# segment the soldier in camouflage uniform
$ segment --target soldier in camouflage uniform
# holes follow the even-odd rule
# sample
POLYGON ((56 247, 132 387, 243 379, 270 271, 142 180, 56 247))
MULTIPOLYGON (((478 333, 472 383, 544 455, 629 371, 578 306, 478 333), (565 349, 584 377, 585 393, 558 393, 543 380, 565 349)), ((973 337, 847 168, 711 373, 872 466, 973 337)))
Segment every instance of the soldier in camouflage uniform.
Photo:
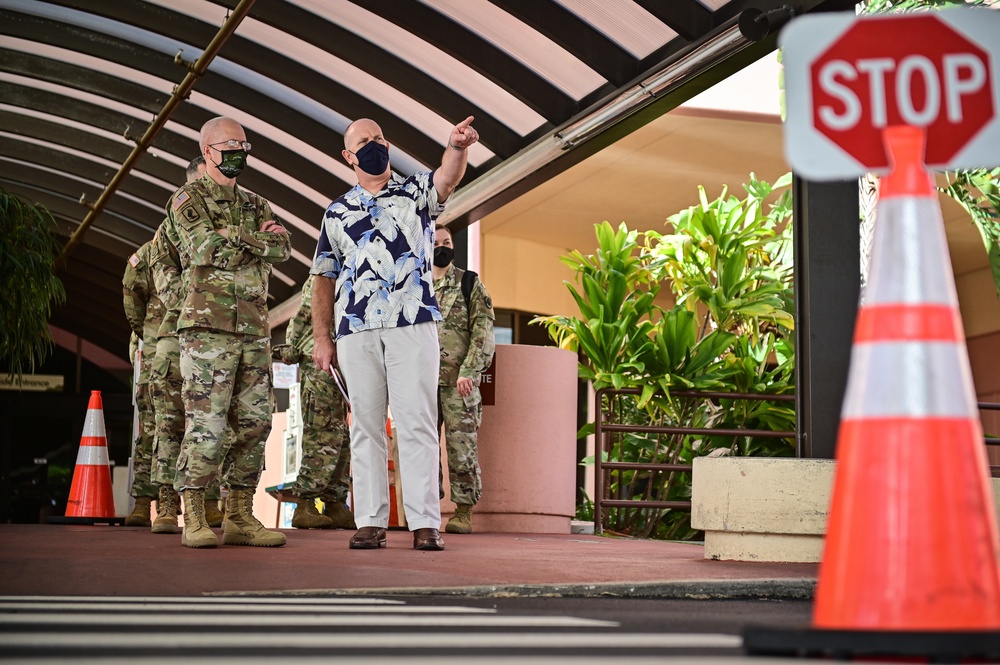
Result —
POLYGON ((151 479, 151 465, 154 437, 154 411, 149 389, 150 369, 155 351, 156 330, 162 317, 162 304, 154 292, 150 267, 150 257, 152 242, 146 242, 128 259, 123 279, 123 301, 125 313, 133 333, 133 339, 143 341, 142 349, 138 352, 138 342, 130 352, 130 358, 140 363, 135 389, 135 397, 139 418, 139 431, 133 446, 133 480, 130 493, 135 499, 134 509, 125 519, 126 526, 151 526, 151 501, 157 497, 158 490, 151 479))
MULTIPOLYGON (((182 395, 183 381, 180 371, 180 345, 176 327, 184 291, 177 249, 168 238, 169 226, 164 222, 158 231, 153 256, 153 277, 156 293, 164 304, 164 316, 157 333, 156 352, 150 375, 150 392, 155 414, 155 434, 152 475, 153 481, 160 485, 156 519, 152 523, 152 533, 179 533, 178 520, 180 498, 173 486, 176 473, 176 464, 185 428, 185 413, 182 395)), ((211 527, 221 527, 223 515, 219 507, 220 492, 217 474, 205 490, 205 519, 211 527)))
POLYGON ((479 389, 482 374, 491 364, 495 346, 493 325, 495 318, 491 298, 477 275, 467 301, 462 289, 464 271, 453 264, 454 250, 450 230, 438 224, 435 231, 434 269, 434 288, 443 320, 438 322, 440 352, 440 369, 438 393, 438 426, 444 425, 451 497, 458 507, 446 526, 446 533, 472 533, 472 510, 482 494, 481 470, 478 462, 477 433, 482 421, 482 401, 479 389))
MULTIPOLYGON (((155 438, 153 446, 152 479, 159 487, 156 517, 151 524, 153 533, 179 533, 178 520, 180 498, 173 486, 176 462, 184 432, 185 422, 180 369, 180 350, 176 327, 184 291, 177 249, 168 237, 171 228, 165 221, 154 236, 151 253, 153 287, 156 295, 163 304, 163 316, 156 335, 155 355, 150 374, 150 393, 155 415, 155 438)), ((216 477, 206 490, 206 519, 211 527, 221 526, 223 517, 218 504, 220 497, 219 483, 216 477)), ((198 157, 190 163, 187 170, 187 183, 197 179, 205 170, 204 158, 198 157)))
POLYGON ((301 402, 303 423, 302 460, 296 481, 289 492, 296 497, 297 505, 291 521, 294 528, 332 528, 357 529, 354 519, 346 504, 349 488, 350 456, 350 433, 347 421, 347 405, 332 377, 315 366, 313 359, 312 295, 315 276, 310 275, 303 286, 300 307, 287 326, 286 344, 274 346, 274 359, 289 364, 298 363, 301 386, 301 402), (315 501, 318 497, 324 501, 324 514, 317 513, 315 501))
POLYGON ((205 520, 205 489, 219 469, 222 482, 229 490, 223 527, 223 544, 279 547, 286 542, 283 534, 266 530, 253 514, 253 496, 260 477, 265 442, 270 431, 273 394, 271 390, 271 358, 266 297, 271 264, 287 260, 291 251, 289 234, 277 220, 267 201, 238 187, 235 179, 243 170, 250 147, 242 127, 230 118, 213 118, 201 128, 200 145, 207 164, 206 176, 181 187, 167 204, 167 220, 180 260, 186 292, 177 325, 180 342, 186 424, 173 487, 184 495, 184 525, 181 543, 189 547, 216 547, 219 541, 205 520), (232 438, 224 438, 227 422, 232 428, 232 438))

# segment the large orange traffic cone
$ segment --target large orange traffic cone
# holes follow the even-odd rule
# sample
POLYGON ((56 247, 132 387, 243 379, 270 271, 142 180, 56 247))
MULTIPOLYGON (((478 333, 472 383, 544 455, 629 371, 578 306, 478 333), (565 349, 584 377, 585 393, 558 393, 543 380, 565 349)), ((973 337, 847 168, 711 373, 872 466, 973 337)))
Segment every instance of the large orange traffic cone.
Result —
POLYGON ((69 496, 67 504, 66 517, 87 518, 115 518, 115 512, 102 400, 100 391, 94 390, 91 394, 69 496))
POLYGON ((812 629, 749 628, 744 634, 744 649, 752 655, 851 657, 890 657, 895 662, 1000 662, 1000 569, 998 565, 998 535, 985 448, 940 207, 931 177, 923 165, 924 130, 900 126, 886 131, 886 142, 895 170, 882 180, 870 275, 856 324, 852 356, 837 445, 837 465, 824 553, 820 566, 812 629))
POLYGON ((1000 570, 998 566, 998 535, 984 443, 940 207, 933 181, 923 165, 924 133, 920 128, 900 127, 887 129, 887 142, 895 164, 893 172, 882 181, 870 276, 857 321, 850 369, 837 446, 838 464, 814 613, 814 626, 832 629, 940 631, 1000 629, 1000 570))

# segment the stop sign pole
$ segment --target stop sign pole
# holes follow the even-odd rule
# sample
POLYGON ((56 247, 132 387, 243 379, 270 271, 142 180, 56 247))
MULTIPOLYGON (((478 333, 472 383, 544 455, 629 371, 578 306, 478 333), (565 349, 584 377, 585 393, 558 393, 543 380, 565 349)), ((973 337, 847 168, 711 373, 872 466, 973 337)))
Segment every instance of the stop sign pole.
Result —
POLYGON ((888 126, 903 125, 925 128, 927 139, 925 165, 936 170, 992 167, 1000 163, 1000 11, 964 9, 861 17, 848 13, 806 15, 790 23, 780 36, 779 44, 784 51, 787 113, 784 154, 796 173, 811 180, 835 180, 860 176, 867 172, 887 173, 889 165, 881 135, 888 126))

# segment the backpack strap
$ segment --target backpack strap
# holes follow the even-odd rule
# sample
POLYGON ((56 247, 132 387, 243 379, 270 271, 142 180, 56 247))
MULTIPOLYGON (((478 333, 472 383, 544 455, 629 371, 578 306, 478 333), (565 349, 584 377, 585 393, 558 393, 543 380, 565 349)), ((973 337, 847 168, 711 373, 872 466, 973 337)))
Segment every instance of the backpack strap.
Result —
POLYGON ((471 295, 478 277, 477 272, 466 270, 463 275, 461 282, 461 290, 466 303, 467 313, 470 308, 471 299, 471 295))

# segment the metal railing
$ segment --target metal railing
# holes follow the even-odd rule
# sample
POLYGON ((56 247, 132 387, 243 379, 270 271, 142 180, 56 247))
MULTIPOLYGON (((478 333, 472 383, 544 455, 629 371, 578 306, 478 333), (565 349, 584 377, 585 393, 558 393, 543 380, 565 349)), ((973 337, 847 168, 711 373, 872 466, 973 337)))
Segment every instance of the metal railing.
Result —
MULTIPOLYGON (((980 411, 1000 411, 1000 403, 979 402, 978 407, 980 411)), ((985 436, 985 442, 987 446, 995 446, 1000 445, 1000 437, 985 436)), ((995 478, 1000 477, 1000 466, 992 465, 990 467, 991 476, 995 478)))
MULTIPOLYGON (((603 407, 603 399, 606 395, 610 400, 620 395, 639 395, 643 391, 633 388, 619 389, 605 388, 595 392, 595 463, 594 533, 599 534, 604 531, 603 520, 605 508, 630 508, 691 510, 691 501, 670 501, 610 498, 612 473, 616 471, 691 472, 691 464, 649 463, 603 461, 604 453, 609 452, 610 435, 616 433, 662 434, 780 438, 795 438, 798 432, 723 428, 696 428, 677 426, 649 426, 612 422, 605 419, 608 414, 603 407)), ((760 401, 795 402, 795 396, 703 391, 672 391, 671 396, 711 399, 739 399, 760 401)), ((978 408, 982 411, 1000 411, 1000 403, 978 402, 978 408)), ((986 445, 1000 445, 1000 437, 988 437, 983 438, 986 445)), ((992 477, 1000 477, 1000 466, 990 466, 992 477)))
MULTIPOLYGON (((1000 403, 979 402, 978 405, 979 410, 1000 411, 1000 403)), ((986 436, 984 442, 988 445, 1000 445, 1000 437, 992 437, 986 436)))
MULTIPOLYGON (((602 399, 608 395, 609 401, 619 395, 640 395, 642 390, 633 388, 617 389, 605 388, 595 392, 595 475, 594 530, 597 535, 603 532, 603 508, 654 508, 690 510, 691 501, 670 501, 608 498, 611 487, 611 472, 628 470, 660 472, 690 472, 693 467, 689 464, 619 462, 603 460, 603 454, 609 451, 610 433, 635 433, 749 437, 794 438, 797 432, 722 428, 698 428, 678 426, 657 426, 635 425, 607 421, 602 399)), ((671 396, 710 399, 743 399, 747 400, 795 402, 795 395, 768 395, 706 391, 671 391, 671 396)))

